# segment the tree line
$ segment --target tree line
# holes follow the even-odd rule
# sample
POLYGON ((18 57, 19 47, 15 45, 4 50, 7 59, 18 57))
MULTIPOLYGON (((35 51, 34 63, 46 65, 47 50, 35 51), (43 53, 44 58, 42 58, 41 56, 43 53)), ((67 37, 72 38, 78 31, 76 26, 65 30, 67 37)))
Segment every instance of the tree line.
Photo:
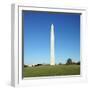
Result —
MULTIPOLYGON (((80 65, 80 61, 77 62, 73 61, 71 58, 68 58, 65 64, 64 65, 80 65)), ((36 66, 41 66, 44 65, 45 67, 46 65, 50 65, 50 64, 36 64, 36 65, 34 65, 35 68, 36 66)), ((29 67, 28 65, 24 65, 24 67, 29 67)), ((61 62, 58 65, 63 65, 61 62)), ((57 64, 56 65, 57 65, 57 64)), ((32 67, 33 67, 33 66, 32 67)))

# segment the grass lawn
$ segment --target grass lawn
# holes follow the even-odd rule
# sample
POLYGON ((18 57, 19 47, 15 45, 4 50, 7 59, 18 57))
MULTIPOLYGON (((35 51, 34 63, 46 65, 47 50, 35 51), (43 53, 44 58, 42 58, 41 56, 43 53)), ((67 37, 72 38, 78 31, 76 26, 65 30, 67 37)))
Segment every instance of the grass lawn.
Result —
POLYGON ((33 77, 46 76, 57 76, 70 75, 80 75, 80 65, 57 65, 53 66, 44 66, 30 67, 24 67, 23 76, 26 77, 33 77))

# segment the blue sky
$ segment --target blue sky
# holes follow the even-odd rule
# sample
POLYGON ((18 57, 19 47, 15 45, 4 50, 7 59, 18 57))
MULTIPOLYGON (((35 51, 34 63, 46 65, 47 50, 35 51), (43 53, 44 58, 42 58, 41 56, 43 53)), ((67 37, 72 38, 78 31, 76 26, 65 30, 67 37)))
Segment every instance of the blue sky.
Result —
POLYGON ((29 64, 46 63, 50 63, 50 32, 51 24, 54 24, 54 29, 55 27, 54 33, 55 31, 55 62, 57 63, 62 62, 60 63, 65 63, 68 58, 75 59, 73 60, 80 61, 80 14, 62 13, 54 13, 34 11, 23 11, 23 22, 24 40, 24 64, 29 64))

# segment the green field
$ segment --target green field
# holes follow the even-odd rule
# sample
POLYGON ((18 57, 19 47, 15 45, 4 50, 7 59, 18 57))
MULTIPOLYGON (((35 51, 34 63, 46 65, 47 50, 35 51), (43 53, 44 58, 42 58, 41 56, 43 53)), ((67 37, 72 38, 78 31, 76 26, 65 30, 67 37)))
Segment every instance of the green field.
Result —
POLYGON ((24 67, 23 76, 26 77, 33 77, 46 76, 58 76, 71 75, 80 75, 80 65, 59 65, 51 66, 47 65, 49 66, 43 66, 29 67, 24 67))

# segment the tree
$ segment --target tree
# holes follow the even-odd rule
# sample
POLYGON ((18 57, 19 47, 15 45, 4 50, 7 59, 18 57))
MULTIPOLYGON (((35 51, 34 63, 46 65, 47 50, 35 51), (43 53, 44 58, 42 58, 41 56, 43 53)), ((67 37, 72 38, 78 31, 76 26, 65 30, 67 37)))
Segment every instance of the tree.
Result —
POLYGON ((61 61, 58 65, 62 65, 61 61))
POLYGON ((28 67, 28 65, 24 65, 24 67, 28 67))
POLYGON ((69 58, 66 63, 67 64, 72 64, 72 60, 73 59, 69 58))
POLYGON ((80 65, 80 61, 79 62, 78 60, 77 65, 80 65))

